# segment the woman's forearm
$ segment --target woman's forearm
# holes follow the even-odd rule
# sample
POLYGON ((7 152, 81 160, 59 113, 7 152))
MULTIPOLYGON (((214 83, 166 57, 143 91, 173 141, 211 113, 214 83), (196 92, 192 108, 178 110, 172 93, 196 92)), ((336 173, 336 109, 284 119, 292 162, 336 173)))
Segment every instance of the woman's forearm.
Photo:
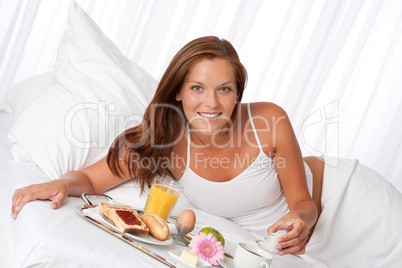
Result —
POLYGON ((61 176, 59 180, 64 184, 66 188, 66 192, 67 192, 69 196, 79 196, 84 192, 88 193, 92 193, 94 192, 94 188, 88 176, 83 173, 79 171, 70 171, 61 176))
POLYGON ((318 215, 318 211, 315 204, 312 200, 303 200, 296 204, 295 207, 290 209, 290 212, 295 213, 303 220, 308 228, 310 228, 316 223, 318 215))

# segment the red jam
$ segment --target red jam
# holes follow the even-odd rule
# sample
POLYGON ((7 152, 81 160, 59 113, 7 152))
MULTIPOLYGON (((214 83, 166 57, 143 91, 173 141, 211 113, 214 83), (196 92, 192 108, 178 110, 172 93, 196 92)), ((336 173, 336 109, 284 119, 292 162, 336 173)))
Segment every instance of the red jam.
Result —
POLYGON ((115 210, 116 214, 128 225, 141 225, 140 221, 137 218, 133 213, 133 212, 125 210, 115 210))

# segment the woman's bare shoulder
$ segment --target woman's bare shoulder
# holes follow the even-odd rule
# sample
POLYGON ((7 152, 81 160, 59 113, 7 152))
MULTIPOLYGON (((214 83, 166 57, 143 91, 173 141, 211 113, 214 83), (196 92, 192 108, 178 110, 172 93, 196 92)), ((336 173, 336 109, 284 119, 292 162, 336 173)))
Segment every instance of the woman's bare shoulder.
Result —
MULTIPOLYGON (((270 144, 264 150, 268 156, 274 151, 278 137, 278 131, 282 131, 284 128, 281 126, 286 125, 284 126, 290 125, 289 119, 286 113, 283 108, 276 104, 271 102, 255 102, 250 104, 250 109, 252 120, 260 139, 261 143, 266 145, 270 144), (287 122, 284 124, 282 123, 287 122)), ((249 118, 245 126, 249 128, 249 124, 248 126, 249 118)), ((246 109, 248 107, 243 107, 246 109)), ((247 104, 244 105, 247 106, 247 104)))
POLYGON ((286 116, 287 118, 287 115, 284 109, 278 105, 274 103, 270 102, 252 102, 254 103, 250 103, 250 108, 252 116, 261 116, 271 120, 277 117, 286 116))

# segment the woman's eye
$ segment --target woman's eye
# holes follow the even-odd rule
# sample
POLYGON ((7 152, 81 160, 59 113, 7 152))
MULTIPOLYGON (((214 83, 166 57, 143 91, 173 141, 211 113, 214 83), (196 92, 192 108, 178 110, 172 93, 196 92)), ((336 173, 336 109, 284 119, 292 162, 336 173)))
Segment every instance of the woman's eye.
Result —
POLYGON ((220 89, 221 91, 226 92, 230 91, 230 88, 228 87, 224 87, 220 89))
POLYGON ((191 88, 195 91, 201 91, 201 87, 199 86, 194 86, 191 88))

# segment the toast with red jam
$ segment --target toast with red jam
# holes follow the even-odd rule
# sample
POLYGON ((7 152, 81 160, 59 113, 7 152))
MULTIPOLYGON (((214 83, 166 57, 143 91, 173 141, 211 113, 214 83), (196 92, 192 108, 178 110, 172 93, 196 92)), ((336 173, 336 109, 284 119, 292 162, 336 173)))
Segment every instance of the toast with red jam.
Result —
POLYGON ((100 212, 110 220, 121 232, 126 233, 136 233, 145 235, 149 233, 149 230, 145 223, 141 220, 136 212, 129 206, 120 205, 107 203, 100 203, 98 206, 100 212))

